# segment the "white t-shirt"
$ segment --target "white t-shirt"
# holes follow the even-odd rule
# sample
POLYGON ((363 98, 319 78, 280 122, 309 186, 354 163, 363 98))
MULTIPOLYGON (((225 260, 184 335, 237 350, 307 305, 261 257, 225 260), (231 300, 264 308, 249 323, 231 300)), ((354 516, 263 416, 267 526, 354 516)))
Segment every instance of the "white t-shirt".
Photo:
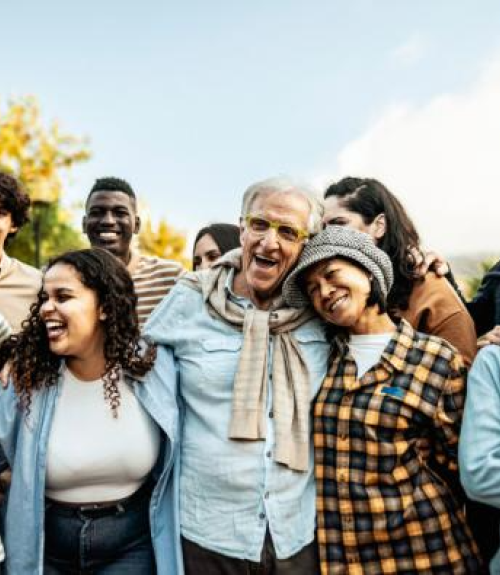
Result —
POLYGON ((348 346, 357 366, 357 376, 359 380, 369 369, 378 363, 385 348, 393 336, 394 332, 388 333, 364 335, 350 335, 348 346))
POLYGON ((92 381, 80 381, 66 367, 63 372, 61 393, 57 401, 48 443, 46 481, 46 496, 52 499, 70 503, 83 503, 113 501, 128 497, 140 487, 156 462, 160 448, 160 429, 136 398, 131 388, 122 379, 118 383, 120 398, 118 417, 114 418, 109 402, 104 399, 103 379, 92 381))

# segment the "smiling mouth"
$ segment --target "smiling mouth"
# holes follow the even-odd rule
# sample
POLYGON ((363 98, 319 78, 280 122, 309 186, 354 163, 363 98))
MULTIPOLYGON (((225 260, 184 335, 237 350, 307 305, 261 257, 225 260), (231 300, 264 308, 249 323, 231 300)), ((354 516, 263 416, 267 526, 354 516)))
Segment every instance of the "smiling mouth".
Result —
POLYGON ((332 313, 343 303, 347 300, 348 295, 347 294, 345 295, 340 297, 336 300, 333 303, 328 309, 329 312, 332 313))
POLYGON ((104 231, 103 232, 99 232, 97 235, 98 238, 105 241, 112 241, 118 239, 119 235, 119 233, 118 232, 104 231))
POLYGON ((270 258, 260 255, 255 254, 254 257, 254 261, 258 267, 268 269, 270 269, 277 265, 278 262, 270 258))
POLYGON ((66 331, 66 325, 64 322, 56 320, 46 320, 45 324, 49 340, 55 340, 61 337, 66 331))

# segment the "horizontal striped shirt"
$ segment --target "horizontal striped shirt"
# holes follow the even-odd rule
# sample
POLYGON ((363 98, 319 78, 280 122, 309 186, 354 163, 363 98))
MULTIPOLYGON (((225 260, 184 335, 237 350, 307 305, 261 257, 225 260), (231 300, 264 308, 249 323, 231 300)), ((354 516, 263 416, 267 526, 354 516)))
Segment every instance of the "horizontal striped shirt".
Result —
POLYGON ((404 573, 435 574, 454 574, 479 573, 481 569, 475 545, 459 505, 443 476, 457 470, 457 446, 464 399, 465 383, 462 359, 450 345, 442 339, 416 332, 404 320, 385 349, 379 362, 358 379, 354 360, 347 346, 341 342, 316 401, 314 415, 315 470, 317 490, 318 537, 322 574, 385 575, 404 573), (431 455, 426 462, 419 452, 416 441, 426 437, 431 447, 431 455))
POLYGON ((184 269, 180 263, 152 256, 134 254, 128 267, 132 277, 136 293, 138 299, 137 306, 137 311, 139 323, 141 329, 155 308, 170 291, 175 284, 176 280, 184 273, 184 269))

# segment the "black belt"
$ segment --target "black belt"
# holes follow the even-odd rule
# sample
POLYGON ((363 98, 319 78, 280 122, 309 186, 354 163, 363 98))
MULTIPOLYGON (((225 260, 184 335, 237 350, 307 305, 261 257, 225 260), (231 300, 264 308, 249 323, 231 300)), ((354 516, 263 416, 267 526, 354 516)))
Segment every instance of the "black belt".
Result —
POLYGON ((83 515, 90 518, 98 518, 121 514, 142 501, 149 499, 154 487, 154 483, 152 479, 148 479, 138 490, 128 497, 109 504, 105 503, 76 505, 63 503, 46 497, 46 511, 69 517, 83 515))

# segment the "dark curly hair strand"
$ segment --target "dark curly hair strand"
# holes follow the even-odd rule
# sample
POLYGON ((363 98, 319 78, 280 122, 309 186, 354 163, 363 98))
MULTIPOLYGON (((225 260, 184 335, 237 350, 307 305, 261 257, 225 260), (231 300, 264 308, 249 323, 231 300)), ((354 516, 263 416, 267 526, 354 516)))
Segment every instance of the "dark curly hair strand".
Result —
MULTIPOLYGON (((105 250, 96 248, 67 252, 54 258, 48 263, 45 272, 57 264, 65 264, 75 268, 83 285, 95 292, 103 314, 105 372, 102 376, 104 383, 104 396, 116 417, 120 401, 120 393, 117 385, 123 369, 136 376, 143 376, 150 370, 156 357, 156 347, 141 338, 136 311, 137 298, 135 294, 133 282, 125 266, 115 257, 105 250)), ((20 407, 29 414, 31 405, 33 392, 45 387, 56 385, 63 357, 51 353, 45 325, 40 316, 40 309, 47 297, 43 285, 37 296, 37 300, 31 307, 29 317, 23 322, 22 331, 3 342, 0 347, 0 368, 9 360, 15 390, 20 399, 20 407)))

